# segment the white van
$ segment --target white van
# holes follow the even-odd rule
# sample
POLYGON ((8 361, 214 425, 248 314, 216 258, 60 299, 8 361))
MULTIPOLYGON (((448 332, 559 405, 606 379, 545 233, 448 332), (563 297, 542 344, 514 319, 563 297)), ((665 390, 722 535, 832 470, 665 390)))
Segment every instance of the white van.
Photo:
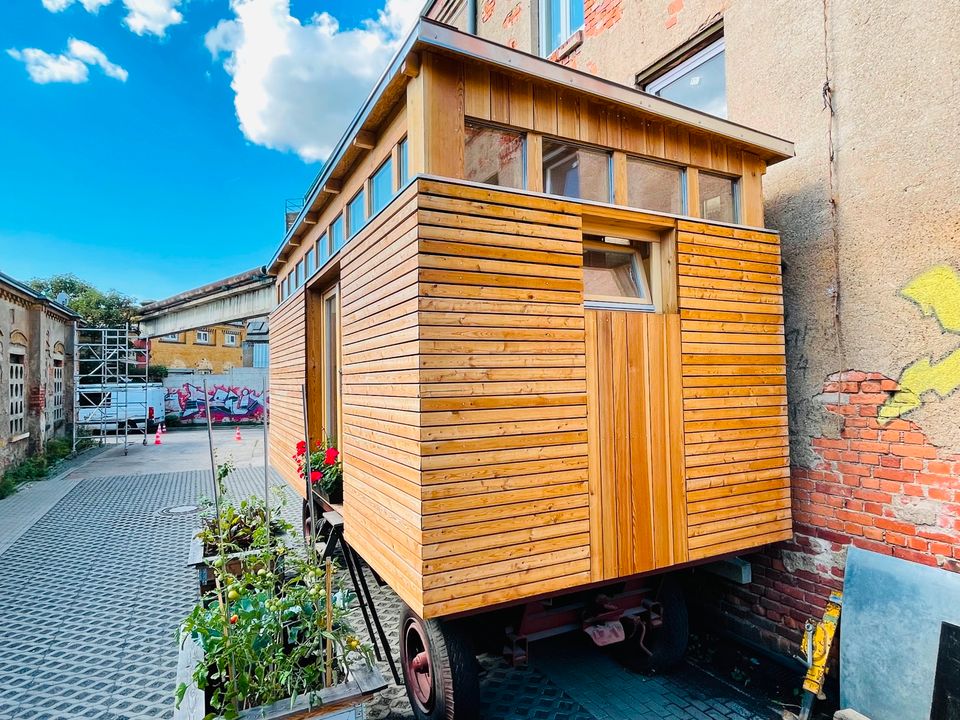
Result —
POLYGON ((78 425, 91 433, 106 432, 114 432, 124 427, 143 430, 144 423, 148 432, 152 432, 164 418, 165 389, 162 383, 110 383, 108 384, 82 384, 78 386, 78 425))

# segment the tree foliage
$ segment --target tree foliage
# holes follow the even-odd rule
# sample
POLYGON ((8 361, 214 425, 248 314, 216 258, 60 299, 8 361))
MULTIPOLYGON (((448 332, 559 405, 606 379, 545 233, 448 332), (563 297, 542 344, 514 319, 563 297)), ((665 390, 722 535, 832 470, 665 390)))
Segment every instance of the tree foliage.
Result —
POLYGON ((35 278, 29 282, 30 287, 55 301, 61 292, 67 295, 66 305, 79 314, 87 325, 94 327, 121 327, 137 312, 138 305, 134 298, 114 290, 102 291, 72 274, 63 274, 45 278, 35 278))

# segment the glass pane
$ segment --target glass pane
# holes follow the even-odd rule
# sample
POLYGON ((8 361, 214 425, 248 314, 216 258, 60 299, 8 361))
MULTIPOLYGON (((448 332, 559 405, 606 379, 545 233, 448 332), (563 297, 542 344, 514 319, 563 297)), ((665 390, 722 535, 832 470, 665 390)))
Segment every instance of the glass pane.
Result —
POLYGON ((330 229, 331 254, 337 251, 343 246, 344 240, 344 224, 343 215, 341 214, 332 222, 330 229))
POLYGON ((700 216, 705 219, 726 222, 738 222, 738 216, 736 204, 735 185, 736 181, 730 178, 699 172, 700 216))
POLYGON ((682 172, 681 168, 634 158, 627 158, 627 201, 629 206, 676 214, 683 214, 682 172))
POLYGON ((337 338, 338 330, 337 307, 337 295, 331 295, 325 300, 324 307, 324 406, 324 433, 336 444, 338 434, 337 421, 337 414, 339 391, 338 344, 337 338))
POLYGON ((524 136, 520 133, 467 124, 465 143, 465 179, 482 183, 522 189, 524 185, 524 136))
POLYGON ((725 118, 727 114, 727 105, 725 91, 725 69, 724 52, 721 51, 703 63, 691 69, 656 91, 657 95, 678 103, 716 116, 725 118))
POLYGON ((297 263, 296 268, 296 287, 302 285, 305 278, 304 273, 304 266, 303 259, 297 263))
POLYGON ((570 17, 569 28, 569 34, 571 34, 584 25, 584 0, 566 0, 570 3, 569 8, 570 17))
POLYGON ((391 159, 387 159, 386 161, 374 175, 371 180, 372 204, 372 213, 376 214, 385 207, 393 197, 393 164, 391 159))
POLYGON ((305 257, 305 269, 306 277, 310 277, 313 273, 315 269, 314 262, 314 252, 313 247, 307 250, 305 257))
POLYGON ((315 252, 317 259, 317 269, 321 268, 329 256, 328 237, 325 231, 316 242, 315 252))
POLYGON ((650 248, 646 243, 638 248, 623 246, 614 246, 609 250, 592 247, 585 250, 583 262, 584 286, 584 295, 586 299, 633 302, 643 304, 651 304, 649 276, 650 248))
POLYGON ((409 179, 408 148, 408 143, 406 137, 398 144, 399 166, 399 187, 402 188, 405 186, 409 179))
POLYGON ((547 193, 603 202, 610 202, 610 180, 609 155, 604 152, 587 149, 545 139, 543 143, 543 172, 544 188, 547 193))
POLYGON ((366 221, 366 211, 365 194, 363 190, 360 190, 349 203, 348 208, 349 238, 355 235, 364 225, 366 221))

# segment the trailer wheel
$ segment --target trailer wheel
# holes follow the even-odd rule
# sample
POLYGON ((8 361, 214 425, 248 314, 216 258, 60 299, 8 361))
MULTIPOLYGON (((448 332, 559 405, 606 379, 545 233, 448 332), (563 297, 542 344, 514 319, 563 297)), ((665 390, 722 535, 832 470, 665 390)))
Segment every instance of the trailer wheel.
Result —
POLYGON ((400 658, 407 695, 417 720, 476 720, 479 716, 479 681, 476 658, 466 637, 451 623, 438 620, 423 620, 404 604, 400 618, 400 658))
POLYGON ((663 623, 660 627, 651 629, 643 639, 643 646, 649 651, 649 655, 640 647, 639 636, 631 643, 629 665, 642 672, 653 673, 666 673, 676 669, 683 659, 687 649, 689 635, 688 612, 683 590, 675 578, 666 577, 662 582, 657 598, 663 609, 663 623))

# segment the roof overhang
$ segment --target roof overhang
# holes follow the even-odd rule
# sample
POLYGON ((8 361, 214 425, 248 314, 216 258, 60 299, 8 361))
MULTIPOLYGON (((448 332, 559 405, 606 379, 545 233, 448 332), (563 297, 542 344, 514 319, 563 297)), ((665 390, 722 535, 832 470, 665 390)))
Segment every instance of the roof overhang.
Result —
POLYGON ((74 321, 82 319, 80 315, 66 306, 61 304, 34 290, 29 286, 19 281, 4 273, 0 272, 0 284, 5 284, 13 290, 23 296, 48 308, 50 311, 63 317, 69 321, 74 321))
POLYGON ((289 228, 267 267, 268 272, 275 273, 285 249, 297 237, 308 214, 314 211, 315 203, 341 166, 357 135, 379 107, 396 101, 405 86, 404 65, 409 55, 420 50, 432 50, 478 61, 507 71, 536 77, 545 82, 571 89, 604 102, 624 105, 672 122, 728 139, 764 159, 769 165, 794 156, 793 142, 683 106, 636 89, 555 63, 540 57, 509 48, 421 16, 340 139, 306 195, 303 208, 289 228))

